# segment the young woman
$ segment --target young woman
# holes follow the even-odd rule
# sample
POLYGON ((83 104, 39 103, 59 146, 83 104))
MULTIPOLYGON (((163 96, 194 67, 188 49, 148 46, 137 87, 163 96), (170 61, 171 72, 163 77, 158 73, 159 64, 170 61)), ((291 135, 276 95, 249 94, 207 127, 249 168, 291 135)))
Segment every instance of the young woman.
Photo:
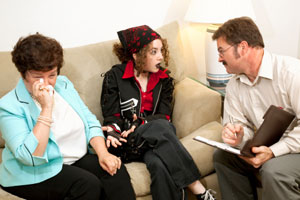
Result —
POLYGON ((111 154, 107 150, 100 123, 80 98, 72 83, 65 76, 58 76, 63 63, 63 49, 57 41, 39 34, 34 34, 19 40, 12 53, 12 59, 21 76, 16 88, 0 99, 0 129, 5 143, 5 147, 2 153, 2 162, 0 166, 0 183, 3 189, 8 192, 25 199, 36 200, 61 200, 66 199, 97 200, 112 199, 116 200, 123 199, 135 200, 135 195, 130 182, 130 178, 124 166, 119 158, 111 154), (96 154, 89 153, 90 146, 94 149, 96 154))
POLYGON ((105 75, 101 98, 101 103, 104 120, 104 125, 103 130, 107 131, 107 145, 113 153, 119 156, 125 161, 132 160, 131 152, 127 149, 132 148, 138 151, 137 146, 142 146, 144 150, 135 155, 135 159, 145 162, 151 175, 151 192, 154 200, 179 200, 185 197, 184 189, 188 187, 199 199, 214 200, 210 190, 206 190, 199 180, 200 174, 191 156, 176 137, 176 132, 174 127, 171 123, 173 83, 173 79, 168 75, 168 71, 160 66, 163 62, 168 65, 169 54, 168 50, 167 41, 149 27, 145 25, 124 30, 117 32, 121 43, 114 44, 114 52, 122 63, 114 66, 105 75))

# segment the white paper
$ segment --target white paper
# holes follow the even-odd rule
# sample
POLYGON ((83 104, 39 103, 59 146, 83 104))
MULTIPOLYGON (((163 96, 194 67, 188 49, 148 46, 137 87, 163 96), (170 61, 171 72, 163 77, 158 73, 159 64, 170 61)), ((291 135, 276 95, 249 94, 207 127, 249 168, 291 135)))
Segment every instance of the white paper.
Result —
POLYGON ((241 155, 240 150, 232 147, 227 144, 219 142, 214 141, 200 136, 195 136, 197 137, 193 138, 195 140, 209 145, 220 149, 225 151, 239 155, 241 155))

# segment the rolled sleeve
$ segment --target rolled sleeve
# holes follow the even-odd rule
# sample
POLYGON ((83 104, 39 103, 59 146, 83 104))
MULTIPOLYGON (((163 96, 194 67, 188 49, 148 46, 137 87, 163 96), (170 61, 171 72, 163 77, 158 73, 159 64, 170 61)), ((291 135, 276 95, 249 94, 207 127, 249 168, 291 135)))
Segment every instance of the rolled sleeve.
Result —
POLYGON ((29 135, 27 137, 24 142, 24 144, 29 152, 32 154, 34 152, 38 145, 38 141, 36 137, 35 136, 32 131, 31 131, 29 135))
POLYGON ((270 146, 270 148, 274 155, 276 157, 290 153, 290 150, 286 143, 282 141, 280 141, 274 144, 275 145, 270 146))
POLYGON ((294 127, 292 131, 289 132, 284 134, 282 138, 276 143, 271 146, 270 147, 275 157, 291 153, 299 153, 300 151, 300 129, 297 125, 296 127, 294 127))
POLYGON ((24 147, 25 149, 18 152, 16 156, 18 159, 20 161, 26 165, 35 166, 44 164, 48 162, 47 154, 46 153, 42 156, 44 157, 36 156, 33 155, 33 154, 38 145, 38 141, 32 131, 25 140, 24 143, 24 147), (27 152, 25 151, 29 152, 27 154, 21 152, 27 152))

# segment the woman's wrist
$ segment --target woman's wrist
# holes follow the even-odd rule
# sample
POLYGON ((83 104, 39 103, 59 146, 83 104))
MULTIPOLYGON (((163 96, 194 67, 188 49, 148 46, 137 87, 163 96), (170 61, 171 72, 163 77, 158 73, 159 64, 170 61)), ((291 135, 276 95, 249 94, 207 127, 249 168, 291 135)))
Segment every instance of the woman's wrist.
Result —
POLYGON ((52 118, 52 109, 53 111, 52 107, 48 106, 50 107, 46 106, 43 106, 45 107, 42 107, 40 115, 47 117, 52 118))
POLYGON ((90 141, 90 143, 93 148, 98 156, 98 157, 102 156, 107 153, 109 153, 106 147, 105 143, 105 139, 101 136, 95 136, 97 137, 93 137, 90 141))

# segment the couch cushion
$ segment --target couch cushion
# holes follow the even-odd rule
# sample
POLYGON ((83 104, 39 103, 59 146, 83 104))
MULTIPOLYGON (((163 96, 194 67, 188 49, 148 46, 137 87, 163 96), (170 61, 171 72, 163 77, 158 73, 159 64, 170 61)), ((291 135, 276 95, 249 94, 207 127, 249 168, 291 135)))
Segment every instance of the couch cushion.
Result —
POLYGON ((112 50, 113 43, 117 42, 115 41, 100 42, 102 43, 93 44, 75 48, 65 49, 64 54, 65 64, 62 69, 61 73, 67 76, 73 83, 78 92, 83 100, 91 111, 91 112, 95 114, 100 121, 102 121, 102 114, 100 106, 100 97, 102 88, 103 76, 100 75, 103 74, 111 68, 111 67, 119 62, 116 56, 113 55, 112 50))
POLYGON ((150 185, 151 183, 150 174, 147 169, 145 164, 140 162, 133 162, 131 163, 125 164, 126 167, 131 179, 131 182, 133 186, 135 193, 137 197, 141 196, 145 196, 150 194, 150 185))
POLYGON ((163 38, 167 39, 170 56, 169 64, 168 68, 171 72, 171 76, 177 81, 183 80, 185 76, 185 66, 187 65, 185 57, 186 57, 183 46, 181 38, 180 29, 179 25, 176 21, 171 23, 163 26, 157 29, 157 31, 161 36, 163 38))
POLYGON ((0 200, 25 200, 23 199, 18 197, 6 192, 7 191, 5 191, 1 189, 0 190, 0 200))
POLYGON ((180 138, 184 137, 207 123, 221 119, 221 97, 219 93, 210 89, 196 81, 189 78, 184 79, 175 85, 174 96, 175 102, 172 116, 173 122, 176 128, 177 132, 177 136, 180 138))
POLYGON ((19 73, 16 68, 12 62, 12 58, 10 52, 0 52, 0 66, 1 70, 0 77, 0 98, 11 90, 16 86, 17 82, 20 77, 19 73))
POLYGON ((214 173, 213 161, 212 163, 214 148, 208 145, 201 143, 197 141, 193 140, 194 137, 199 135, 200 136, 217 141, 221 141, 221 132, 223 127, 222 126, 219 122, 214 121, 209 123, 205 125, 193 132, 189 135, 185 137, 180 140, 191 155, 193 158, 202 176, 202 177, 212 173, 213 171, 214 173))

